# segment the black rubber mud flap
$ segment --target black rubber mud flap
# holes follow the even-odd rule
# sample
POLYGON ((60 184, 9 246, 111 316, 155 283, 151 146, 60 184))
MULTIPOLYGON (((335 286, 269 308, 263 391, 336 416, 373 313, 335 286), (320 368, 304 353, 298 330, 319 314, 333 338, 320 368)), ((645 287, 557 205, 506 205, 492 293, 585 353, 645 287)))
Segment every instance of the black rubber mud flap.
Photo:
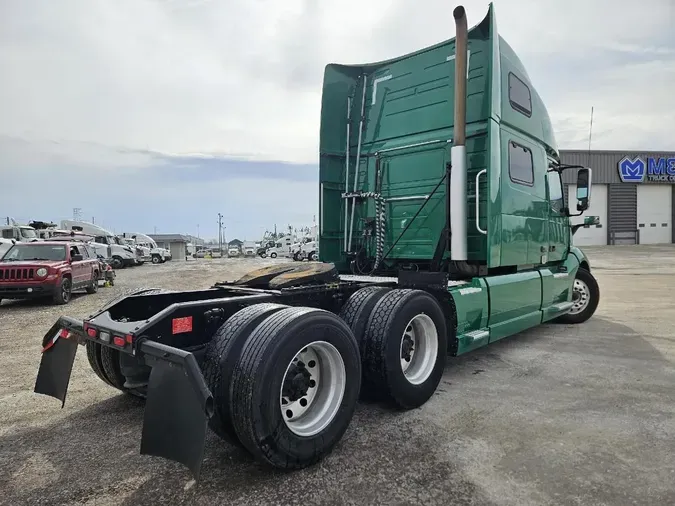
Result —
POLYGON ((43 338, 43 350, 39 368, 33 392, 50 396, 60 400, 63 408, 66 396, 79 341, 79 333, 83 331, 82 322, 68 317, 61 317, 50 329, 43 338))
POLYGON ((194 355, 189 352, 150 341, 143 341, 140 346, 146 362, 152 366, 149 381, 143 423, 140 453, 169 459, 184 464, 198 481, 203 457, 208 419, 213 415, 214 406, 213 398, 206 384, 194 355))

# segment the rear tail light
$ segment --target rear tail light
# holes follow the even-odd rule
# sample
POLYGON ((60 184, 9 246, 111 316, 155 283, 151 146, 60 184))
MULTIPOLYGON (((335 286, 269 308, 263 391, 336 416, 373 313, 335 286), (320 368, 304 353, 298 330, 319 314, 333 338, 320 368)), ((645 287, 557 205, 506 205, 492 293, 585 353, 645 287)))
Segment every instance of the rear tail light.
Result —
POLYGON ((86 332, 89 337, 96 338, 97 336, 97 331, 95 328, 91 327, 87 327, 86 332))
POLYGON ((120 347, 124 347, 126 343, 126 341, 124 337, 118 336, 114 336, 113 340, 113 344, 116 346, 120 347))

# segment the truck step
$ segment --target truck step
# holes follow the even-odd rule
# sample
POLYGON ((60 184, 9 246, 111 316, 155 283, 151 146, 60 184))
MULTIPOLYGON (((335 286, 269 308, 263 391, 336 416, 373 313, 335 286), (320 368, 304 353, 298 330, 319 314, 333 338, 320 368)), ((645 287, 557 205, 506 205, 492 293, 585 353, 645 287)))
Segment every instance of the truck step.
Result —
POLYGON ((569 302, 565 301, 567 302, 562 302, 554 304, 550 306, 550 311, 555 312, 565 312, 569 311, 572 307, 574 303, 573 302, 569 302))
POLYGON ((487 329, 480 329, 465 333, 464 336, 465 336, 474 340, 475 341, 481 339, 483 339, 489 336, 489 329, 485 328, 487 329))

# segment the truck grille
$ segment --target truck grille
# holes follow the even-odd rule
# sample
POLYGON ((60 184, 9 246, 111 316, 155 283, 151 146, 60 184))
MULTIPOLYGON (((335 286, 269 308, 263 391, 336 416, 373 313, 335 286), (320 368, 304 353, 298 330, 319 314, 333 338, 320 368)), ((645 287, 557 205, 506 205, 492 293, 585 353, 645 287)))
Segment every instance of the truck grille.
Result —
POLYGON ((14 281, 29 280, 33 279, 34 275, 34 268, 0 268, 0 281, 14 281))

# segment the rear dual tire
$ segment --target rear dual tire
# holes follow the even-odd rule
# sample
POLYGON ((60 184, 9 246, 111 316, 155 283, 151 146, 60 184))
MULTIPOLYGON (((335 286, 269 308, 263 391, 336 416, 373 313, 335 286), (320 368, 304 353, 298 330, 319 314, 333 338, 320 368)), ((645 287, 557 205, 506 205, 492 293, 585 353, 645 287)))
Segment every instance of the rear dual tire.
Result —
POLYGON ((228 319, 216 332, 206 349, 202 370, 206 382, 214 398, 215 411, 209 422, 209 427, 222 439, 234 445, 241 445, 235 431, 231 415, 230 403, 231 399, 230 391, 232 374, 247 340, 251 333, 267 316, 287 307, 280 304, 264 303, 246 307, 228 319))
POLYGON ((92 341, 87 341, 85 345, 88 359, 90 366, 94 372, 102 381, 110 386, 135 397, 145 398, 146 393, 146 389, 142 388, 126 388, 124 384, 126 380, 125 376, 121 373, 120 351, 100 344, 92 341))
POLYGON ((363 374, 361 398, 386 401, 401 409, 413 409, 425 404, 434 393, 443 375, 447 353, 447 328, 445 316, 437 300, 426 291, 405 289, 390 289, 379 287, 368 287, 355 292, 342 309, 340 315, 350 326, 360 346, 363 374))
POLYGON ((259 460, 280 469, 300 469, 314 464, 331 451, 347 430, 357 403, 361 376, 361 367, 357 344, 348 326, 334 314, 324 310, 300 307, 289 307, 266 318, 251 334, 232 377, 232 414, 235 430, 242 444, 259 460))
POLYGON ((361 380, 361 366, 357 342, 348 326, 337 316, 327 311, 304 307, 280 307, 276 304, 258 304, 241 310, 231 317, 218 331, 220 337, 207 353, 203 368, 217 408, 210 424, 213 430, 224 439, 244 447, 259 461, 280 469, 300 469, 314 464, 331 451, 347 430, 357 403, 361 380))

